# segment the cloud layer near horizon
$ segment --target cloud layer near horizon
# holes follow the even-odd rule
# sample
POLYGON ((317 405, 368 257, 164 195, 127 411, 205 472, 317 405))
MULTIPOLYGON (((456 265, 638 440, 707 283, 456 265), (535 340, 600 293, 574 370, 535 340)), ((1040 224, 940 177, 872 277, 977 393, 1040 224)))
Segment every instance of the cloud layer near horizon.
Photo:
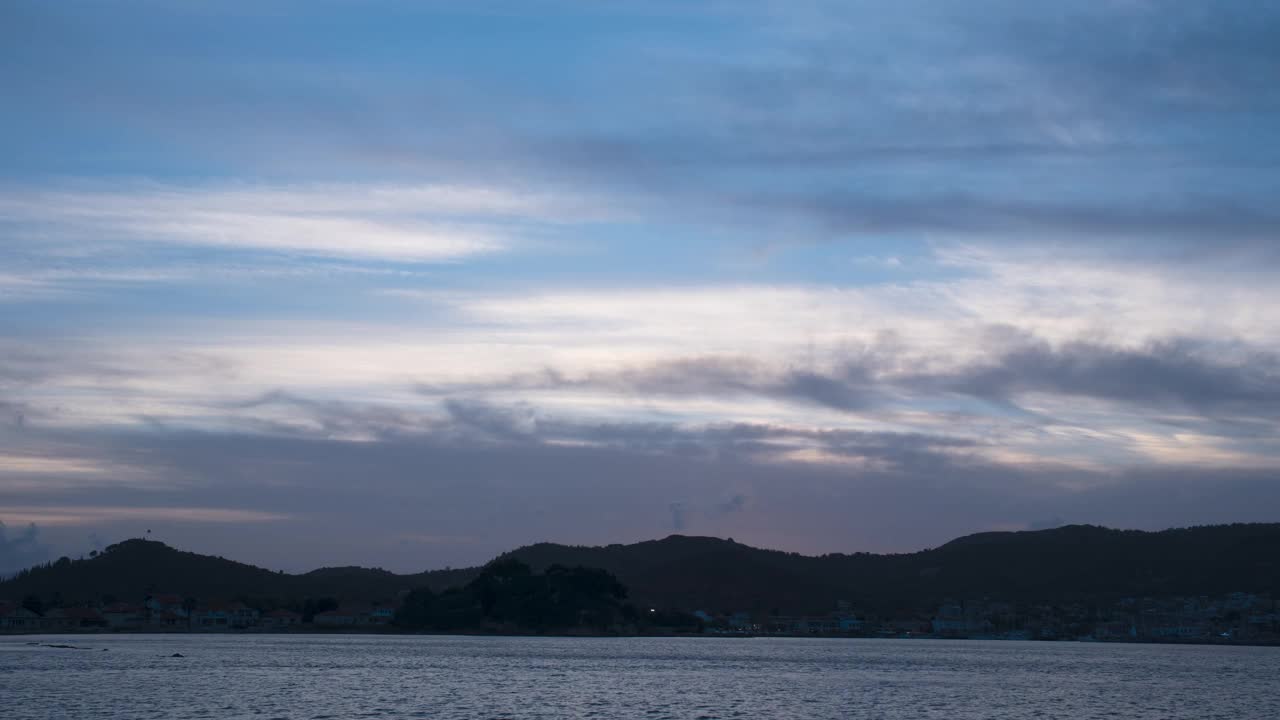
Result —
POLYGON ((299 12, 125 3, 111 11, 21 2, 5 10, 0 78, 19 100, 0 115, 0 269, 0 522, 0 572, 51 553, 75 552, 149 528, 180 545, 295 569, 340 562, 408 569, 475 562, 527 541, 614 542, 688 531, 807 552, 919 549, 971 531, 1042 526, 1048 518, 1146 528, 1238 520, 1274 520, 1280 486, 1280 237, 1278 152, 1280 14, 1255 4, 1080 2, 1045 8, 998 0, 960 8, 937 3, 552 4, 541 9, 378 2, 363 10, 328 4, 299 12))

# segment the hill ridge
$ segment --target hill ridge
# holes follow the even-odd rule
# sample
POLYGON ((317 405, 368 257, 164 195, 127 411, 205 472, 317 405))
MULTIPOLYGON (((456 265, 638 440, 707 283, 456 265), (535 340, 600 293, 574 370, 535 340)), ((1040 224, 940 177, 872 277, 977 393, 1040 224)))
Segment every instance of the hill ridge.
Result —
MULTIPOLYGON (((934 548, 899 554, 843 553, 812 555, 752 547, 726 538, 679 534, 633 543, 595 546, 537 542, 501 554, 494 559, 515 558, 540 571, 553 564, 602 568, 616 575, 639 601, 664 607, 807 611, 846 602, 885 612, 955 599, 986 597, 1060 602, 1147 595, 1200 595, 1239 591, 1280 593, 1280 523, 1238 523, 1154 531, 1122 530, 1090 525, 1073 525, 1041 530, 984 532, 963 536, 934 548)), ((354 566, 322 567, 299 574, 273 571, 242 562, 174 548, 162 542, 137 538, 119 542, 95 557, 78 560, 62 559, 0 583, 0 599, 16 600, 26 596, 55 597, 64 602, 100 601, 102 597, 137 598, 157 591, 220 598, 333 598, 340 601, 383 601, 419 586, 440 590, 464 584, 479 573, 478 567, 399 574, 380 568, 354 566)))

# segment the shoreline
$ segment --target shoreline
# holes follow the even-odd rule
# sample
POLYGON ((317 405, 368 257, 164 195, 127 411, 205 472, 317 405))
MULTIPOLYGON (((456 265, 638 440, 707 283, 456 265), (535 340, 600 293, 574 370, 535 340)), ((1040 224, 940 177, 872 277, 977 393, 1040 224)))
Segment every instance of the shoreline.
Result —
POLYGON ((1027 643, 1048 644, 1164 645, 1242 647, 1280 647, 1280 641, 1156 639, 1145 640, 1139 639, 1108 640, 1098 639, 1042 639, 975 637, 948 637, 931 635, 895 636, 875 636, 812 634, 669 633, 591 633, 585 632, 563 633, 473 632, 408 632, 395 629, 379 630, 308 630, 192 631, 108 630, 77 630, 58 632, 0 632, 0 639, 17 638, 81 636, 155 636, 160 637, 183 636, 338 636, 437 637, 579 638, 584 639, 616 638, 621 639, 670 638, 713 639, 784 639, 914 641, 1027 643))

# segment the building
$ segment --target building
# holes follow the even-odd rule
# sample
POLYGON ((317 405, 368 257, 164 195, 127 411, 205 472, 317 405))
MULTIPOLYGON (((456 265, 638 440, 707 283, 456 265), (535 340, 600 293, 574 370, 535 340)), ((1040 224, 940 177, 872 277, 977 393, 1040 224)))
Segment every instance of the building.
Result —
POLYGON ((383 626, 390 625, 394 620, 395 612, 393 608, 387 607, 376 607, 358 603, 343 606, 335 610, 319 613, 314 616, 313 621, 315 625, 332 627, 339 626, 383 626))
POLYGON ((1123 640, 1136 638, 1138 633, 1136 628, 1132 622, 1106 622, 1096 625, 1094 632, 1094 637, 1100 640, 1123 640))
POLYGON ((11 605, 0 608, 0 632, 39 632, 42 619, 40 615, 24 607, 11 605))
POLYGON ((393 622, 395 613, 391 608, 385 607, 378 607, 372 609, 364 616, 367 624, 378 625, 388 625, 393 622))
POLYGON ((327 627, 348 627, 358 624, 358 613, 348 610, 332 610, 315 614, 313 618, 313 623, 318 626, 327 627))
POLYGON ((147 613, 144 607, 121 603, 115 603, 104 608, 101 614, 106 623, 107 627, 114 629, 140 629, 146 624, 147 613))
POLYGON ((169 610, 150 613, 150 627, 162 630, 181 630, 188 629, 192 619, 184 613, 180 613, 169 610))
POLYGON ((841 615, 837 617, 838 630, 842 632, 854 632, 861 631, 864 626, 864 621, 852 615, 841 615))
POLYGON ((261 627, 279 630, 293 628, 302 624, 302 616, 294 612, 282 609, 278 609, 262 615, 261 622, 261 627))
POLYGON ((192 615, 192 626, 199 630, 218 630, 243 629, 257 626, 259 619, 258 611, 240 602, 220 602, 214 601, 196 608, 192 615))
POLYGON ((934 634, 946 636, 957 636, 967 634, 970 626, 962 605, 951 603, 940 606, 931 623, 931 629, 934 634))
POLYGON ((167 611, 177 613, 185 616, 187 613, 183 596, 175 594, 156 594, 148 597, 144 604, 147 609, 154 613, 159 613, 167 611))
POLYGON ((40 628, 42 632, 67 632, 76 630, 80 628, 80 620, 73 611, 74 609, 54 608, 47 611, 41 619, 40 628))
POLYGON ((41 623, 41 630, 52 632, 71 631, 85 629, 103 628, 107 626, 107 621, 97 609, 78 607, 71 608, 54 608, 46 611, 41 623))

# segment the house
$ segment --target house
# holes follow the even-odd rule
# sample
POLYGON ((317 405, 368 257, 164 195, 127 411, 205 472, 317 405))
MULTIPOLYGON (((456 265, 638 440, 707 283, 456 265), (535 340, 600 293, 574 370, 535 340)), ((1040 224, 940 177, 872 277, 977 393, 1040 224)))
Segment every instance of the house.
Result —
POLYGON ((41 616, 26 608, 19 606, 6 606, 0 610, 0 632, 33 632, 40 630, 41 616))
MULTIPOLYGON (((75 623, 75 627, 80 628, 99 628, 106 627, 106 620, 98 610, 90 608, 78 607, 80 608, 63 608, 56 610, 64 617, 75 623)), ((56 611, 50 611, 51 614, 56 611)))
POLYGON ((190 618, 192 627, 201 630, 218 630, 230 628, 230 620, 225 610, 217 607, 207 607, 195 607, 190 618))
POLYGON ((75 630, 79 628, 79 620, 72 616, 68 616, 65 609, 59 608, 54 608, 46 611, 41 619, 40 628, 42 632, 65 632, 75 630))
POLYGON ((908 617, 903 611, 899 611, 899 616, 888 620, 882 623, 881 635, 896 635, 901 636, 924 635, 929 634, 932 629, 930 621, 924 619, 908 617))
POLYGON ((1209 629, 1201 623, 1173 620, 1167 622, 1148 627, 1146 632, 1150 637, 1177 639, 1192 639, 1206 637, 1210 635, 1209 629))
POLYGON ((242 629, 257 626, 259 618, 258 611, 240 602, 223 602, 213 601, 197 608, 192 615, 192 626, 200 630, 214 630, 242 629))
POLYGON ((1118 640, 1135 638, 1137 635, 1137 630, 1132 622, 1113 621, 1109 622, 1099 623, 1095 628, 1094 633, 1094 637, 1098 639, 1118 640))
POLYGON ((274 629, 286 629, 299 626, 302 622, 302 616, 294 612, 282 609, 277 609, 262 616, 261 623, 263 627, 274 629))
MULTIPOLYGON (((930 624, 933 633, 945 637, 969 637, 991 633, 994 627, 992 622, 986 618, 980 605, 971 605, 967 607, 956 603, 946 603, 940 606, 930 624)), ((1001 604, 995 604, 995 611, 988 610, 988 614, 1007 614, 1012 618, 1012 611, 1001 604)))
POLYGON ((365 616, 367 624, 380 625, 390 625, 394 619, 394 610, 387 607, 378 607, 369 611, 365 616))
POLYGON ((391 607, 371 607, 367 605, 354 604, 345 605, 338 609, 316 614, 313 619, 314 624, 321 626, 379 626, 388 625, 393 622, 395 613, 391 607))
POLYGON ((184 598, 176 594, 156 594, 148 597, 144 604, 147 609, 153 613, 171 612, 180 614, 185 616, 186 612, 184 598))
POLYGON ((260 617, 259 611, 244 604, 244 603, 237 602, 232 604, 229 610, 233 627, 242 628, 256 627, 259 623, 260 617))
POLYGON ((116 603, 103 608, 101 615, 106 623, 107 627, 114 629, 135 629, 140 628, 146 624, 146 609, 142 607, 123 603, 116 603))
POLYGON ((838 630, 842 632, 853 632, 863 630, 864 621, 852 615, 841 615, 837 617, 838 630))
POLYGON ((153 628, 164 630, 179 630, 189 628, 191 620, 185 613, 180 613, 169 610, 164 610, 157 612, 151 612, 149 625, 153 628))
POLYGON ((358 614, 349 610, 333 610, 315 614, 313 618, 313 623, 318 626, 329 627, 336 627, 353 626, 358 623, 358 614))
POLYGON ((801 632, 807 632, 813 634, 826 634, 838 632, 840 629, 840 623, 838 619, 833 617, 823 616, 825 617, 807 617, 800 620, 807 628, 801 632))

